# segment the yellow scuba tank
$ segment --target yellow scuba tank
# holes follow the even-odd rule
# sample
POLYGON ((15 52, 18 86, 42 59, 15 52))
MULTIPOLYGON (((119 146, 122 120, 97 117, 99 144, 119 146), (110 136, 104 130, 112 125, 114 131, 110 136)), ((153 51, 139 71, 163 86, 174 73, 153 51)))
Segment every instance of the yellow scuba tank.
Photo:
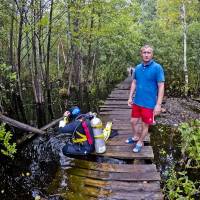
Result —
POLYGON ((92 114, 94 115, 94 117, 91 121, 91 127, 92 125, 95 141, 95 149, 96 153, 104 153, 106 151, 106 147, 103 133, 102 126, 102 121, 98 118, 97 118, 96 114, 92 114))

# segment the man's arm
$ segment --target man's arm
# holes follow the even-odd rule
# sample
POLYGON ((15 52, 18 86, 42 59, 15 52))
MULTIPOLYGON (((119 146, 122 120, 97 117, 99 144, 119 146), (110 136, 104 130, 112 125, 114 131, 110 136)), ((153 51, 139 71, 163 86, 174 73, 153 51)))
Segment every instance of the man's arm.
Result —
POLYGON ((136 81, 135 78, 132 82, 131 86, 130 91, 128 102, 128 106, 131 106, 132 105, 132 101, 133 95, 135 91, 136 85, 136 81))
POLYGON ((161 110, 161 106, 164 95, 164 82, 159 82, 158 85, 158 96, 156 105, 154 109, 154 115, 156 115, 160 114, 161 110))

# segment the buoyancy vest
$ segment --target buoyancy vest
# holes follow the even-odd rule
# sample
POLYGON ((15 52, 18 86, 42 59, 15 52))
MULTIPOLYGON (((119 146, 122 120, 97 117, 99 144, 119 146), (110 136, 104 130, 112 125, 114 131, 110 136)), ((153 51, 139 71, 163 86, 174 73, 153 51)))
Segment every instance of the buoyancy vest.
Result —
POLYGON ((95 144, 94 143, 94 137, 93 130, 91 126, 90 119, 86 117, 82 117, 82 118, 74 120, 71 122, 67 124, 59 130, 62 133, 72 133, 72 142, 75 143, 82 143, 87 141, 89 145, 95 144))

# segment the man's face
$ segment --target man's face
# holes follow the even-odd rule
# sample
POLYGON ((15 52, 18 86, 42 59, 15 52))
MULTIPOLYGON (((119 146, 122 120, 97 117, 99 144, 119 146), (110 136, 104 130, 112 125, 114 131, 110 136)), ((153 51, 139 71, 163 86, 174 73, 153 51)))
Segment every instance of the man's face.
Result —
POLYGON ((142 59, 145 64, 149 62, 153 57, 153 52, 151 48, 144 48, 141 53, 141 55, 142 59))

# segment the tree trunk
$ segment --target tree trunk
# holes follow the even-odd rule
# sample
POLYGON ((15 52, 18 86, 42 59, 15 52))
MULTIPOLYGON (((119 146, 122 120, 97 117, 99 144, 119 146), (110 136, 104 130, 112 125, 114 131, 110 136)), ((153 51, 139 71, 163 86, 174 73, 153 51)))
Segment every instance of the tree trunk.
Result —
POLYGON ((24 130, 28 132, 31 132, 42 135, 45 134, 45 131, 40 130, 36 128, 20 122, 16 120, 10 118, 4 115, 0 114, 0 120, 10 125, 24 130))
POLYGON ((16 72, 17 76, 17 92, 13 93, 13 98, 16 99, 17 103, 17 105, 18 109, 21 114, 21 116, 24 122, 27 122, 26 117, 26 116, 22 99, 23 99, 22 92, 22 86, 20 77, 21 65, 21 51, 22 41, 23 31, 24 17, 24 13, 25 3, 26 2, 22 1, 22 5, 20 8, 16 0, 15 1, 15 2, 19 10, 20 16, 19 26, 18 33, 18 37, 17 54, 17 63, 16 67, 13 63, 13 68, 16 72))
POLYGON ((186 16, 186 12, 185 5, 183 2, 182 6, 182 10, 183 26, 183 35, 184 51, 184 64, 183 68, 185 81, 185 96, 187 96, 188 95, 189 85, 188 71, 187 62, 187 31, 186 16))
POLYGON ((49 19, 49 29, 48 34, 47 51, 47 56, 46 73, 46 83, 47 99, 48 109, 50 116, 50 117, 52 120, 54 116, 52 107, 51 96, 51 92, 49 76, 49 72, 50 58, 50 54, 51 38, 52 22, 53 6, 54 2, 55 1, 51 0, 51 5, 49 19))
POLYGON ((39 54, 37 53, 38 51, 37 39, 36 34, 36 17, 37 19, 36 12, 36 6, 34 0, 33 3, 33 11, 32 15, 33 19, 33 23, 32 42, 32 66, 30 66, 31 75, 32 79, 32 83, 33 91, 35 99, 36 106, 37 120, 39 127, 45 124, 46 122, 45 107, 44 102, 44 98, 42 86, 41 73, 41 65, 40 67, 38 66, 39 54))

